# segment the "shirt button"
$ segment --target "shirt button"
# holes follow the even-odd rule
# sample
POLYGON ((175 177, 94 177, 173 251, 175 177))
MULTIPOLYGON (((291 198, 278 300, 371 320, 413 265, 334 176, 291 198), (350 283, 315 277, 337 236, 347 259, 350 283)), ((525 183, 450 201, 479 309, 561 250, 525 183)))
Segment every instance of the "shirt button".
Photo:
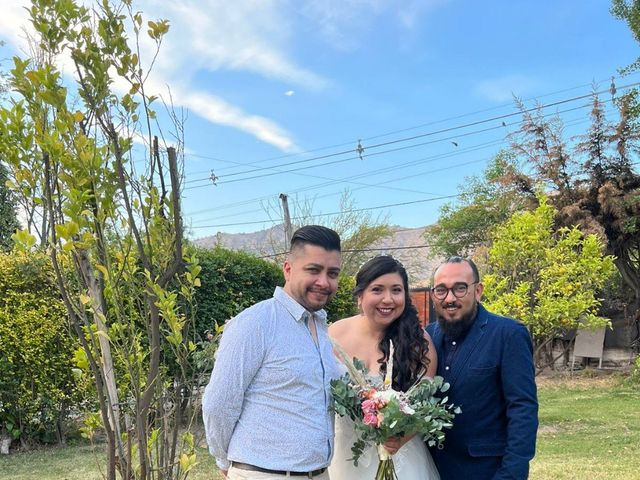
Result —
POLYGON ((450 368, 449 366, 446 366, 445 369, 446 370, 448 371, 450 368))
POLYGON ((457 344, 456 341, 453 341, 452 344, 453 345, 455 346, 457 344))

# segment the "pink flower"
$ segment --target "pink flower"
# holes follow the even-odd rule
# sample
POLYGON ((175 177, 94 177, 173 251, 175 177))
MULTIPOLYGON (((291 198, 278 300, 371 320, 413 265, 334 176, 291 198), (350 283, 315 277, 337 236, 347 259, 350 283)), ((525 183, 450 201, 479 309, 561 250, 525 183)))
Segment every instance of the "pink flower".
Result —
POLYGON ((367 413, 364 415, 363 422, 367 425, 368 425, 376 427, 378 426, 378 416, 374 413, 367 413))
POLYGON ((373 388, 371 388, 361 393, 361 396, 364 398, 369 399, 373 398, 373 397, 377 391, 373 388))
POLYGON ((362 402, 362 408, 364 413, 375 413, 375 412, 377 408, 376 402, 372 400, 366 400, 362 402))

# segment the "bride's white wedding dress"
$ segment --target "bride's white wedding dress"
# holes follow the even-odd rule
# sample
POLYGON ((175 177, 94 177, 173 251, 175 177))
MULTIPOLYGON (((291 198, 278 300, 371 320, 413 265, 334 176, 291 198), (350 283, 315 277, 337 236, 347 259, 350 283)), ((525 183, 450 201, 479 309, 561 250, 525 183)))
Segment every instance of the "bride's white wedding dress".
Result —
MULTIPOLYGON (((335 420, 335 431, 334 454, 329 470, 330 480, 374 480, 378 466, 379 460, 376 447, 372 446, 365 450, 359 459, 357 467, 353 465, 351 448, 356 439, 356 435, 353 421, 349 418, 336 415, 335 420)), ((402 446, 393 457, 394 465, 398 480, 440 480, 439 475, 432 458, 425 444, 418 435, 402 446)))

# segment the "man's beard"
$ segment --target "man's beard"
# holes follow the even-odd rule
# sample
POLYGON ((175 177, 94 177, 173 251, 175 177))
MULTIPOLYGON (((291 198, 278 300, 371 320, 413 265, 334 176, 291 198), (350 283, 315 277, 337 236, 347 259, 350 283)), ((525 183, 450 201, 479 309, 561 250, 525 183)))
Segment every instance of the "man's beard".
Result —
POLYGON ((477 312, 477 304, 475 304, 473 309, 467 314, 455 321, 449 321, 439 316, 437 320, 445 336, 452 339, 459 339, 466 335, 466 334, 473 324, 475 320, 477 312))

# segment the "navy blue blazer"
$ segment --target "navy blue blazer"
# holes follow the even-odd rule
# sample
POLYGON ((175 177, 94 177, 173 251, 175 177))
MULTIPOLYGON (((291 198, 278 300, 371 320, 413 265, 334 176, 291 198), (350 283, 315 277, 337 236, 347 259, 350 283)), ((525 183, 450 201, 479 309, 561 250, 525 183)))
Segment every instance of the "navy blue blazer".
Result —
POLYGON ((437 374, 451 385, 447 394, 450 402, 461 407, 462 413, 455 417, 453 429, 447 430, 443 450, 431 449, 442 480, 483 480, 528 479, 529 461, 534 457, 538 417, 538 407, 531 341, 528 331, 524 325, 514 320, 489 313, 484 307, 478 304, 478 313, 475 321, 467 335, 461 343, 453 364, 446 368, 443 349, 444 335, 436 321, 427 327, 438 354, 438 365, 437 374))

